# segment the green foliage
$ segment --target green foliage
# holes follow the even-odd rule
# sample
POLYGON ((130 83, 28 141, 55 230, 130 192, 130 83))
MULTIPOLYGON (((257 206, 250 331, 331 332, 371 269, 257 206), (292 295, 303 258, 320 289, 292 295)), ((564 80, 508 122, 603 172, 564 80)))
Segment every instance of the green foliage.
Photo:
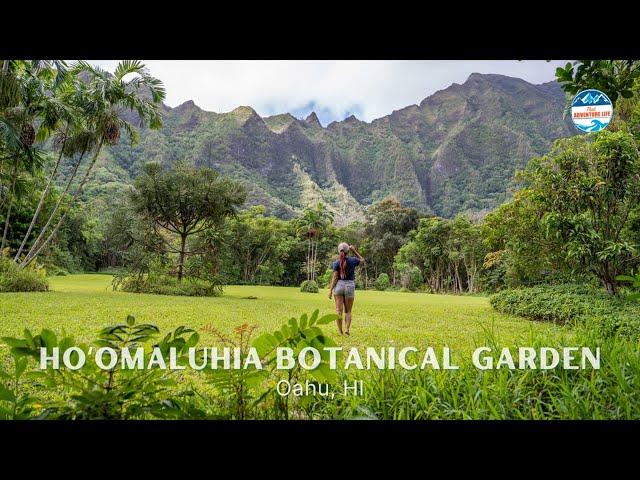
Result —
POLYGON ((385 273, 381 273, 377 278, 374 283, 375 289, 380 291, 384 291, 389 289, 391 285, 391 282, 389 276, 385 273))
POLYGON ((182 162, 178 162, 168 171, 155 162, 145 165, 143 173, 136 179, 135 188, 130 194, 130 202, 142 232, 129 230, 126 225, 127 213, 126 207, 118 217, 119 221, 113 224, 111 231, 120 244, 127 244, 129 277, 123 280, 123 287, 129 291, 190 295, 217 295, 221 293, 219 270, 220 233, 227 218, 236 216, 238 209, 245 199, 245 192, 241 185, 221 176, 210 168, 197 169, 182 162), (185 276, 191 281, 183 289, 179 286, 185 276), (170 277, 174 272, 176 276, 176 282, 170 277), (118 225, 125 230, 118 232, 118 225))
POLYGON ((318 293, 319 291, 319 287, 316 281, 312 280, 306 280, 301 283, 300 290, 301 292, 312 293, 318 293))
POLYGON ((367 222, 364 229, 364 241, 362 245, 361 254, 367 258, 364 268, 375 278, 382 272, 391 273, 393 268, 394 258, 398 251, 407 242, 407 234, 418 226, 419 215, 415 208, 409 208, 401 205, 397 198, 390 197, 370 206, 367 210, 367 222))
MULTIPOLYGON (((640 289, 640 273, 633 275, 618 275, 616 278, 618 281, 631 284, 631 287, 637 290, 640 289)), ((627 300, 640 300, 640 292, 636 292, 627 296, 627 300)))
POLYGON ((37 384, 38 379, 37 372, 26 372, 28 364, 28 359, 19 355, 11 355, 11 359, 13 366, 12 372, 7 372, 0 368, 0 419, 5 420, 27 419, 36 416, 38 412, 38 401, 37 397, 29 393, 28 388, 33 383, 37 384))
POLYGON ((532 287, 501 291, 491 296, 490 300, 493 307, 501 312, 522 316, 533 320, 546 321, 557 323, 567 323, 575 325, 587 325, 595 330, 602 336, 618 335, 636 338, 640 335, 640 306, 636 303, 608 296, 605 292, 589 285, 565 284, 559 285, 543 285, 532 287))
MULTIPOLYGON (((2 341, 9 346, 16 363, 16 370, 25 370, 29 367, 30 382, 36 389, 32 395, 20 394, 20 389, 26 382, 19 382, 19 375, 15 376, 13 392, 9 396, 7 387, 0 388, 0 399, 12 403, 12 419, 27 415, 45 419, 123 419, 184 417, 185 412, 179 408, 181 398, 190 392, 175 392, 174 370, 157 368, 143 369, 123 368, 119 360, 112 369, 99 369, 89 352, 96 349, 84 344, 77 344, 71 336, 58 336, 51 330, 44 329, 35 336, 27 329, 22 337, 3 337, 2 341), (37 369, 42 347, 51 355, 55 347, 59 347, 61 354, 72 347, 80 349, 88 360, 78 369, 70 369, 61 361, 59 369, 50 368, 43 370, 37 369), (36 405, 35 394, 40 394, 36 405), (45 395, 48 390, 54 394, 45 395)), ((149 347, 159 334, 158 328, 150 324, 137 324, 135 318, 129 314, 125 322, 102 329, 93 343, 96 347, 107 347, 113 349, 120 360, 123 350, 144 348, 143 365, 148 365, 151 353, 149 347)), ((187 359, 187 349, 196 345, 199 338, 198 333, 184 327, 180 327, 167 334, 155 345, 165 362, 169 363, 169 353, 172 348, 176 351, 175 360, 177 364, 185 364, 187 359)), ((77 362, 80 354, 75 350, 71 355, 72 363, 77 362)), ((9 410, 3 408, 0 412, 9 410)))
POLYGON ((395 258, 395 267, 400 268, 417 267, 421 275, 426 278, 430 289, 434 292, 450 291, 454 293, 477 292, 480 288, 480 275, 485 249, 483 245, 480 227, 464 216, 460 215, 451 220, 434 217, 420 219, 417 230, 409 235, 410 240, 399 250, 395 258))
POLYGON ((333 276, 333 271, 331 268, 327 268, 324 273, 318 277, 318 283, 320 287, 325 287, 329 286, 333 276))
MULTIPOLYGON (((323 333, 320 326, 330 324, 336 321, 338 315, 330 314, 319 317, 319 311, 315 310, 310 316, 303 314, 298 319, 292 318, 278 330, 271 333, 264 334, 255 339, 252 345, 257 351, 269 377, 279 379, 283 377, 282 371, 276 368, 276 352, 279 347, 288 347, 292 349, 294 358, 298 358, 301 351, 306 348, 315 348, 321 353, 321 361, 317 368, 308 371, 309 375, 318 382, 326 382, 334 384, 337 380, 337 372, 329 367, 329 354, 324 348, 331 347, 337 347, 336 343, 323 333)), ((290 400, 288 395, 283 398, 277 392, 277 382, 272 380, 268 389, 260 395, 259 402, 271 398, 278 418, 289 419, 290 411, 290 400)), ((304 371, 297 361, 294 367, 286 371, 284 375, 288 382, 296 382, 304 375, 304 371)))
POLYGON ((324 235, 333 221, 334 215, 328 210, 327 210, 322 202, 318 202, 314 207, 308 207, 304 209, 301 216, 294 221, 298 232, 307 241, 307 251, 306 266, 307 280, 315 282, 318 265, 318 254, 321 239, 324 235))
POLYGON ((584 274, 572 270, 573 266, 566 260, 560 239, 548 235, 540 220, 543 215, 537 201, 537 194, 531 189, 525 188, 515 193, 512 201, 502 205, 487 216, 481 226, 482 240, 486 252, 483 262, 481 275, 484 287, 489 291, 554 281, 575 281, 579 275, 583 278, 584 274))
MULTIPOLYGON (((500 369, 481 371, 471 365, 469 359, 464 359, 459 363, 460 369, 455 371, 419 370, 408 371, 400 369, 352 373, 340 372, 340 380, 352 382, 355 378, 363 380, 366 386, 362 396, 341 396, 333 400, 319 399, 310 411, 311 418, 326 419, 434 420, 539 420, 640 419, 640 353, 636 342, 613 337, 603 338, 587 328, 575 340, 575 345, 585 345, 593 350, 600 347, 601 365, 597 372, 591 369, 567 370, 560 368, 551 373, 543 370, 517 370, 500 369)), ((542 336, 528 338, 528 345, 535 349, 550 346, 561 350, 567 343, 542 336)), ((490 346, 493 352, 499 352, 502 347, 489 332, 480 339, 480 344, 490 346)))
POLYGON ((45 269, 34 264, 25 269, 21 269, 11 260, 4 256, 0 255, 0 293, 5 292, 43 292, 48 290, 48 285, 45 269))
MULTIPOLYGON (((9 346, 15 369, 11 374, 0 369, 0 418, 83 419, 207 418, 253 418, 263 415, 267 418, 289 418, 292 411, 302 409, 314 399, 301 399, 295 404, 277 393, 276 386, 280 379, 294 382, 309 375, 317 381, 336 383, 337 374, 329 368, 329 357, 324 348, 337 346, 319 327, 334 322, 338 316, 331 314, 320 317, 317 309, 312 315, 293 318, 273 332, 252 338, 254 328, 246 324, 236 328, 234 337, 228 337, 209 325, 202 330, 214 333, 224 346, 238 349, 243 364, 251 347, 258 353, 262 369, 252 365, 245 369, 204 369, 205 374, 217 393, 216 398, 189 390, 179 390, 174 370, 150 366, 151 356, 159 354, 166 365, 171 365, 172 351, 175 365, 186 366, 190 349, 196 349, 196 360, 201 361, 204 350, 196 348, 201 336, 191 328, 179 327, 158 340, 160 330, 153 324, 138 324, 130 314, 124 323, 102 329, 93 343, 95 347, 113 349, 118 360, 111 369, 101 368, 94 362, 89 345, 77 344, 71 336, 58 336, 50 330, 44 329, 36 336, 26 329, 22 337, 3 337, 2 341, 9 346), (310 347, 324 352, 319 367, 307 372, 299 364, 288 370, 277 369, 276 352, 282 347, 291 348, 296 358, 303 349, 310 347), (59 348, 61 357, 69 348, 79 349, 88 360, 79 368, 73 370, 60 361, 60 368, 35 369, 40 357, 42 347, 50 356, 55 348, 59 348), (144 347, 140 368, 124 368, 121 360, 124 352, 134 351, 144 347)), ((78 361, 80 353, 74 350, 70 357, 72 364, 78 361)))
POLYGON ((395 267, 402 288, 410 291, 414 291, 420 288, 424 282, 420 268, 416 266, 405 263, 395 264, 395 267))
POLYGON ((114 290, 120 290, 125 292, 138 293, 146 293, 164 295, 191 296, 219 296, 223 294, 222 285, 206 281, 191 277, 186 278, 184 281, 180 281, 176 278, 167 275, 157 274, 128 275, 126 273, 114 276, 114 290))
POLYGON ((559 142, 549 156, 532 160, 525 175, 545 236, 554 240, 559 246, 565 261, 577 271, 596 274, 609 294, 616 294, 616 276, 621 273, 621 267, 635 256, 636 246, 628 241, 625 234, 630 211, 635 208, 640 200, 640 156, 633 136, 623 131, 612 132, 603 131, 592 136, 581 136, 559 142))
MULTIPOLYGON (((289 382, 294 382, 308 375, 297 363, 293 369, 281 370, 276 368, 276 354, 278 347, 291 347, 296 357, 303 348, 312 347, 324 352, 323 348, 337 345, 332 340, 325 336, 319 326, 335 321, 336 315, 319 316, 318 309, 310 316, 304 314, 298 319, 292 318, 278 329, 270 333, 266 333, 256 338, 252 337, 255 327, 244 324, 234 329, 234 337, 226 336, 213 326, 206 326, 204 330, 212 333, 227 347, 239 349, 241 363, 246 360, 250 347, 256 350, 263 368, 258 369, 252 364, 250 368, 238 370, 228 369, 219 369, 205 371, 211 385, 215 386, 220 396, 216 398, 207 398, 205 402, 216 405, 218 418, 254 418, 288 419, 293 411, 298 410, 314 399, 299 399, 295 402, 276 393, 278 381, 285 379, 289 382)), ((329 368, 326 354, 317 368, 307 373, 317 380, 333 382, 337 379, 334 371, 329 368)))
POLYGON ((291 264, 301 264, 303 260, 300 242, 295 234, 292 223, 269 216, 265 216, 265 209, 261 206, 251 208, 235 217, 227 219, 216 240, 217 254, 220 258, 220 273, 226 283, 241 284, 280 284, 291 264), (297 260, 295 254, 301 255, 297 260))
POLYGON ((556 78, 564 91, 573 96, 583 90, 590 89, 597 89, 607 94, 614 104, 619 96, 626 98, 632 97, 634 83, 640 76, 640 62, 636 60, 581 60, 571 63, 567 63, 564 68, 559 66, 556 70, 556 78))

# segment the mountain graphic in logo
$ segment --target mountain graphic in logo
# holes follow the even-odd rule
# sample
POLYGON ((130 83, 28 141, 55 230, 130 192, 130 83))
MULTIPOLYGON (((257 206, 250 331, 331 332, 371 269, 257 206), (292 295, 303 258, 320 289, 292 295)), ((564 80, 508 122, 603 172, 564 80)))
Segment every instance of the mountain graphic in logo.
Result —
POLYGON ((577 99, 582 102, 581 103, 586 105, 591 104, 597 104, 597 103, 603 96, 602 94, 594 95, 590 94, 592 93, 588 93, 583 96, 584 97, 577 99))
POLYGON ((588 90, 580 93, 575 97, 572 103, 572 106, 604 105, 608 105, 612 103, 611 102, 605 93, 596 90, 588 90))

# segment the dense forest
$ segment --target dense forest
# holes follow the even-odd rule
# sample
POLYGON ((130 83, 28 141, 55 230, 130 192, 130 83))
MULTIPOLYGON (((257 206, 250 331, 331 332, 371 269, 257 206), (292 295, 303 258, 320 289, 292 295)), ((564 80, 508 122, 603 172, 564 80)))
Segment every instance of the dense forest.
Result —
POLYGON ((85 187, 93 181, 93 170, 99 155, 118 148, 121 133, 128 135, 135 146, 140 135, 131 120, 150 131, 161 127, 164 87, 138 61, 123 61, 112 75, 83 62, 2 61, 0 108, 0 220, 4 271, 39 272, 39 276, 79 272, 108 271, 116 273, 116 287, 138 291, 149 290, 162 293, 183 284, 187 294, 220 294, 224 284, 300 285, 303 281, 326 285, 331 275, 327 270, 340 240, 355 244, 367 261, 356 278, 360 288, 462 293, 493 291, 506 287, 577 280, 598 283, 611 294, 618 292, 618 275, 635 273, 638 263, 637 247, 640 242, 640 165, 637 142, 640 137, 640 106, 637 62, 583 62, 557 71, 559 83, 569 96, 579 87, 596 84, 607 91, 616 104, 616 118, 606 131, 556 140, 547 154, 534 157, 511 181, 518 189, 511 199, 486 215, 458 214, 448 219, 406 204, 391 195, 367 207, 361 220, 343 225, 325 203, 315 201, 287 220, 274 215, 265 206, 248 204, 245 184, 207 166, 196 166, 186 159, 178 159, 170 165, 150 158, 140 169, 133 185, 87 200, 85 187), (616 82, 606 84, 613 70, 616 82))

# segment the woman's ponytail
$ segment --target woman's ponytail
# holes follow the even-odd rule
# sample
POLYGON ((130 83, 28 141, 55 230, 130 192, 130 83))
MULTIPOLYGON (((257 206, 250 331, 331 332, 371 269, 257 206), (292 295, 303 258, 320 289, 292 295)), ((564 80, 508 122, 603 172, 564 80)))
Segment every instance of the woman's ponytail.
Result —
POLYGON ((347 265, 346 254, 345 252, 341 250, 340 252, 339 263, 340 279, 345 279, 347 275, 346 271, 347 265))

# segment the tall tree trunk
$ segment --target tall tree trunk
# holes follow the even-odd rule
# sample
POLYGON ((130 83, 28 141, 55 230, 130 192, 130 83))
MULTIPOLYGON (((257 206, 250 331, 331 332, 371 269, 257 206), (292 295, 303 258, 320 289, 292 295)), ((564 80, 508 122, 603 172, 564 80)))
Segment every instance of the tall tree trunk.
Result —
POLYGON ((182 235, 181 233, 181 240, 180 253, 178 271, 178 282, 182 282, 184 267, 185 257, 186 243, 187 235, 183 233, 182 235))
POLYGON ((42 193, 37 207, 35 211, 27 231, 25 234, 20 246, 14 258, 14 262, 17 262, 27 242, 33 228, 38 218, 43 205, 52 183, 57 173, 66 144, 67 139, 68 123, 64 134, 64 138, 57 161, 51 174, 50 175, 44 191, 42 193))
POLYGON ((312 252, 312 275, 311 279, 315 282, 316 274, 316 267, 317 249, 318 243, 317 238, 314 242, 314 244, 312 252))
POLYGON ((601 279, 608 294, 613 296, 617 294, 617 287, 615 277, 615 272, 613 267, 610 262, 606 262, 602 272, 601 279))
POLYGON ((17 176, 17 163, 13 169, 12 175, 12 179, 8 195, 9 196, 8 201, 7 213, 6 215, 5 222, 2 239, 0 243, 0 255, 5 247, 8 234, 8 228, 9 228, 11 212, 13 204, 14 196, 15 185, 17 176))
MULTIPOLYGON (((65 212, 61 217, 53 230, 47 239, 38 246, 38 240, 35 241, 25 259, 20 265, 20 268, 23 268, 30 264, 37 256, 44 247, 53 239, 70 210, 79 196, 82 192, 90 173, 96 162, 102 146, 103 140, 101 138, 95 154, 82 179, 80 184, 74 193, 69 203, 65 212)), ((41 232, 39 238, 43 236, 46 229, 52 218, 51 216, 49 220, 41 232)), ((82 157, 81 156, 74 170, 74 176, 81 161, 82 157)), ((60 199, 69 188, 71 182, 71 178, 65 190, 60 199)))
POLYGON ((311 272, 311 264, 310 266, 311 258, 311 239, 309 236, 308 240, 307 249, 307 281, 309 281, 311 277, 310 278, 311 272))
POLYGON ((48 218, 38 235, 29 249, 24 259, 19 265, 24 266, 25 262, 33 256, 33 254, 39 245, 54 218, 66 196, 76 175, 83 158, 86 152, 83 151, 75 165, 73 170, 65 186, 65 187, 48 218))

